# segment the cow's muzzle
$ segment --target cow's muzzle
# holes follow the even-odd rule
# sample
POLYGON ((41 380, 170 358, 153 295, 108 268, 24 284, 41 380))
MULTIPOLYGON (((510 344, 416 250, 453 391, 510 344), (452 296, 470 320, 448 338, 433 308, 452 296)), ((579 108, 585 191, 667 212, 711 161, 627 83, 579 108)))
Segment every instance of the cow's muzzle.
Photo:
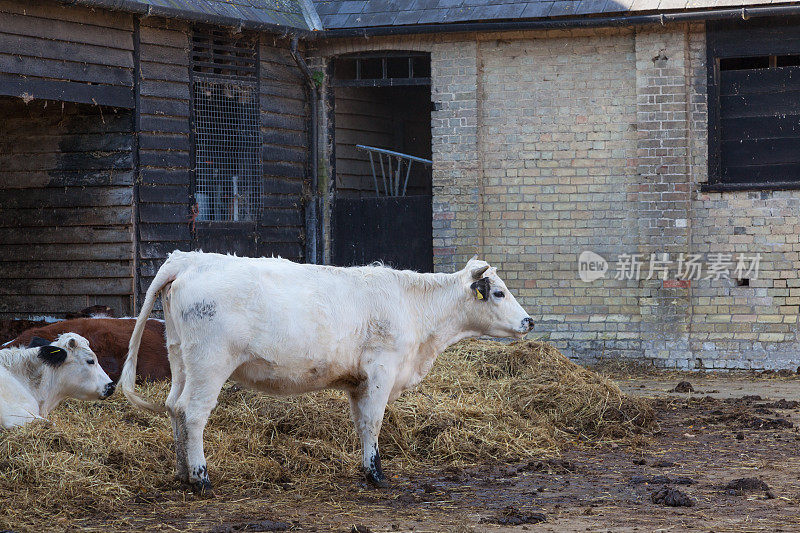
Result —
POLYGON ((115 386, 116 386, 114 382, 112 382, 107 384, 103 390, 101 397, 103 399, 107 398, 112 395, 115 390, 115 386))

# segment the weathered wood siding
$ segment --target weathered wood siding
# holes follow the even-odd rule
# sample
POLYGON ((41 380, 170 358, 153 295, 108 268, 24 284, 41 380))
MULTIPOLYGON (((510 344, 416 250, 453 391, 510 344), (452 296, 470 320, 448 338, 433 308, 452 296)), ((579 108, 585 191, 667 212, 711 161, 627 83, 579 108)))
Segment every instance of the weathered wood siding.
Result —
MULTIPOLYGON (((140 124, 139 149, 140 181, 138 199, 139 262, 139 302, 168 253, 176 249, 189 250, 198 245, 193 233, 192 217, 194 173, 192 142, 190 51, 191 27, 187 24, 157 19, 143 19, 140 29, 140 124)), ((263 138, 264 213, 255 230, 248 224, 203 223, 203 249, 210 252, 223 251, 226 239, 250 238, 255 242, 256 255, 277 255, 299 261, 303 259, 304 241, 304 215, 303 192, 307 179, 308 155, 308 104, 302 76, 288 51, 289 43, 266 35, 261 38, 260 51, 261 130, 263 138), (214 249, 213 242, 220 242, 219 249, 214 249)))
POLYGON ((24 2, 9 0, 0 0, 0 94, 12 96, 28 95, 36 98, 127 107, 133 107, 133 17, 129 14, 71 6, 49 1, 24 2))
POLYGON ((96 304, 106 304, 122 314, 131 313, 133 242, 132 227, 133 141, 133 116, 131 111, 83 104, 35 101, 26 104, 18 98, 0 97, 0 273, 0 317, 15 317, 33 314, 62 314, 96 304))
POLYGON ((191 250, 191 186, 193 178, 190 141, 191 121, 189 58, 189 24, 156 18, 146 18, 141 21, 139 32, 140 37, 139 166, 138 210, 139 256, 138 305, 167 254, 176 249, 191 250))
POLYGON ((280 40, 266 34, 261 36, 260 57, 261 122, 263 142, 262 161, 265 184, 264 213, 259 231, 258 254, 263 256, 278 255, 296 261, 302 261, 304 257, 304 188, 308 186, 309 130, 309 108, 303 75, 289 53, 289 40, 280 40))

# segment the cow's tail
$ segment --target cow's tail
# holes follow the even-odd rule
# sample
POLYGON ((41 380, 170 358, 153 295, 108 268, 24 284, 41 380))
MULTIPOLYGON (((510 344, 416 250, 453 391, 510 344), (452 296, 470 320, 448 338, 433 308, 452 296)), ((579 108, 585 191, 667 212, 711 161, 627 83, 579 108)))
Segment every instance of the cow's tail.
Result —
POLYGON ((171 254, 158 271, 147 291, 145 299, 135 325, 129 344, 129 351, 119 381, 119 385, 126 398, 133 404, 138 407, 156 412, 165 412, 166 408, 149 402, 135 392, 136 373, 138 354, 144 330, 149 316, 155 304, 157 296, 166 285, 175 280, 180 270, 180 261, 176 260, 175 254, 171 254))

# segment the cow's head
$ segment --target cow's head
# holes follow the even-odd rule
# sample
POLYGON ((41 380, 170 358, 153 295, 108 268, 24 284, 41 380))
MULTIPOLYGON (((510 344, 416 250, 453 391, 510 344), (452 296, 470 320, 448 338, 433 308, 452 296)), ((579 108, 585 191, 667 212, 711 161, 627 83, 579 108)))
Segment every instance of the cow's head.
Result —
POLYGON ((51 343, 45 340, 34 337, 28 347, 39 346, 39 357, 50 370, 49 386, 56 390, 50 391, 61 398, 70 397, 84 400, 105 399, 113 393, 115 387, 112 381, 100 366, 98 359, 85 338, 75 333, 64 333, 51 343))
POLYGON ((497 274, 496 269, 492 267, 486 262, 473 258, 467 264, 463 271, 469 294, 470 301, 468 312, 470 320, 475 328, 483 335, 498 337, 516 337, 521 338, 533 328, 533 320, 517 301, 497 274))

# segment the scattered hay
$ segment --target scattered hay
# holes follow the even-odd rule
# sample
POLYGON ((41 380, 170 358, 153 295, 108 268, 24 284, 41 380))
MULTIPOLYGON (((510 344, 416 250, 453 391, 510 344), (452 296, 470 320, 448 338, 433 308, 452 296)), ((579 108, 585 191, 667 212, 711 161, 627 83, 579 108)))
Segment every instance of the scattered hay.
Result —
MULTIPOLYGON (((472 340, 458 344, 440 356, 432 373, 419 388, 406 394, 388 408, 380 440, 389 475, 417 468, 519 460, 558 452, 563 444, 580 440, 592 442, 633 439, 654 426, 654 414, 646 402, 625 396, 613 382, 573 363, 548 344, 525 341, 509 344, 472 340)), ((70 520, 84 516, 116 517, 128 503, 158 498, 175 488, 172 440, 169 418, 135 409, 119 395, 105 402, 66 402, 51 415, 52 424, 40 423, 0 434, 0 529, 41 520, 70 520)), ((259 497, 278 486, 323 483, 358 474, 358 441, 349 418, 349 404, 344 394, 333 390, 293 398, 277 398, 227 385, 206 429, 205 443, 212 479, 219 493, 259 497)), ((169 383, 150 384, 147 396, 165 399, 169 383)))

